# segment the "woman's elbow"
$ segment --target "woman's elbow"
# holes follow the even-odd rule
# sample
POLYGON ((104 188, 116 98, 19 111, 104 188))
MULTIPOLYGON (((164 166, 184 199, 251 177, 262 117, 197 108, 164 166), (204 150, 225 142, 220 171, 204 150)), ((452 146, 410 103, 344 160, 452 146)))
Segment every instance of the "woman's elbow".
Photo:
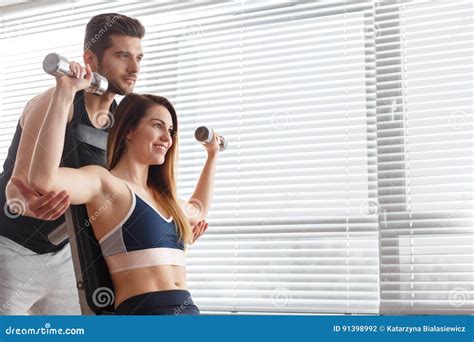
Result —
POLYGON ((54 175, 47 175, 41 174, 34 172, 30 172, 28 179, 29 184, 31 188, 38 192, 42 194, 55 190, 56 186, 55 178, 54 175))
POLYGON ((193 226, 197 224, 199 222, 206 219, 207 215, 207 209, 205 205, 200 201, 196 199, 193 198, 188 201, 183 203, 183 210, 185 214, 188 218, 190 225, 193 226))

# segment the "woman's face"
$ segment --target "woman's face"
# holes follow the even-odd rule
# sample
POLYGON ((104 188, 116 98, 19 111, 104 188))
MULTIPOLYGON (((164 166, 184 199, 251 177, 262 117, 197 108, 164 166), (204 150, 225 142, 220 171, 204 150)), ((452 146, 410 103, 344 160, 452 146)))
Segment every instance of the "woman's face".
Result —
POLYGON ((128 147, 130 153, 143 164, 154 165, 160 165, 164 163, 166 154, 173 143, 172 136, 173 128, 172 117, 170 113, 164 106, 159 105, 155 105, 148 109, 145 115, 141 120, 135 130, 127 135, 128 147))

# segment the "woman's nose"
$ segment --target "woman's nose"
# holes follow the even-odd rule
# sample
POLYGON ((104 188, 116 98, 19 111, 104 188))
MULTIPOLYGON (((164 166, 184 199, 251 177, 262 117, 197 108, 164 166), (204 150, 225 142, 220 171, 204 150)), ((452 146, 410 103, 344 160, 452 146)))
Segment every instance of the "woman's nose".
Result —
POLYGON ((162 141, 166 141, 167 142, 172 141, 171 133, 168 132, 161 135, 161 137, 162 141))

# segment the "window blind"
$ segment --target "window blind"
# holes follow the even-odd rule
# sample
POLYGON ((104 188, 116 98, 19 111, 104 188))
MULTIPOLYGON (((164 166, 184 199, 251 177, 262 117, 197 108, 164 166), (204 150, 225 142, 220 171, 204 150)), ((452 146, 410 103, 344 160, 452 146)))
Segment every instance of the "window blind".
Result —
POLYGON ((398 314, 458 314, 473 313, 474 304, 472 180, 473 176, 473 2, 433 2, 381 2, 376 6, 377 40, 377 114, 379 199, 381 207, 381 313, 398 314))
POLYGON ((145 57, 136 91, 158 93, 171 98, 177 107, 181 122, 180 196, 190 196, 206 154, 192 139, 194 129, 200 125, 209 125, 226 137, 230 147, 219 157, 214 204, 208 219, 210 229, 188 252, 188 283, 196 302, 204 312, 343 313, 374 313, 378 311, 379 284, 375 88, 375 38, 372 3, 320 3, 291 1, 273 2, 265 1, 195 2, 106 2, 76 1, 51 5, 29 6, 28 11, 12 10, 3 13, 2 57, 3 83, 1 101, 2 124, 1 157, 5 157, 18 116, 27 100, 55 82, 41 70, 42 59, 48 52, 55 51, 75 60, 81 60, 83 29, 92 15, 102 12, 116 11, 139 18, 148 29, 144 44, 145 57))
POLYGON ((373 21, 372 4, 345 4, 326 6, 316 3, 287 3, 284 7, 265 2, 238 4, 224 8, 220 16, 204 17, 196 11, 174 23, 149 26, 149 33, 158 43, 153 58, 156 77, 148 86, 175 98, 181 118, 182 137, 179 182, 183 198, 191 194, 204 158, 203 149, 192 140, 193 130, 200 125, 212 126, 229 140, 229 149, 219 157, 214 202, 208 220, 210 227, 207 233, 188 253, 188 280, 197 304, 204 310, 223 312, 312 312, 378 312, 378 247, 377 214, 374 208, 376 193, 375 75, 373 31, 365 29, 373 21))

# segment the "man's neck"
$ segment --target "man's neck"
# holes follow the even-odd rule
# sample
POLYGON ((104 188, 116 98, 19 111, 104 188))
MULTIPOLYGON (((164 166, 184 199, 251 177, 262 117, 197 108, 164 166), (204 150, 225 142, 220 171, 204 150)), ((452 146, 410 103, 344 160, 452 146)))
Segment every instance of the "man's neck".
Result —
POLYGON ((108 111, 116 95, 116 94, 106 91, 103 95, 99 96, 89 93, 85 92, 84 95, 85 106, 90 120, 94 124, 94 116, 96 112, 103 111, 108 111))

